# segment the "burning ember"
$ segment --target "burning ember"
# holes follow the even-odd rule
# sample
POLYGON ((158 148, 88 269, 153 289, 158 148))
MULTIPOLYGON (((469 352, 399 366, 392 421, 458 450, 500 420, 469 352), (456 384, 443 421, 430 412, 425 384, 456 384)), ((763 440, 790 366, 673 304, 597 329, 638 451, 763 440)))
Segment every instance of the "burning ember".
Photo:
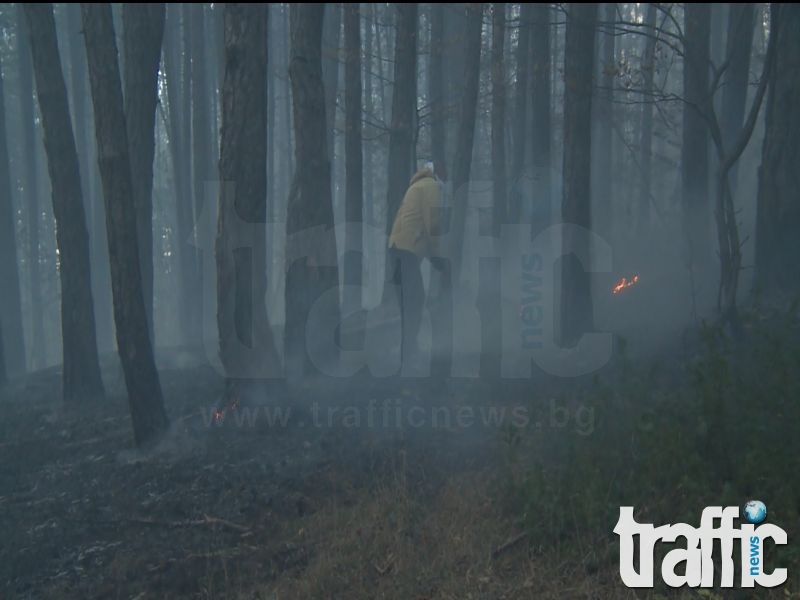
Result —
POLYGON ((638 283, 639 279, 638 274, 629 279, 623 277, 613 286, 612 290, 612 294, 616 295, 620 293, 621 291, 638 283))
POLYGON ((239 396, 235 396, 226 402, 219 408, 214 411, 212 418, 212 422, 217 425, 222 425, 228 413, 232 412, 237 410, 240 404, 239 396))

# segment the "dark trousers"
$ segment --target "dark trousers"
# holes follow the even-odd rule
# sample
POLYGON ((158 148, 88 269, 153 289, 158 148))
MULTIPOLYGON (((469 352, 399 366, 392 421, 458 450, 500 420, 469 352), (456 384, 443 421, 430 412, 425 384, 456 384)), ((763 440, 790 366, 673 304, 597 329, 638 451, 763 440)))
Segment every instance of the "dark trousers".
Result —
POLYGON ((420 267, 421 259, 412 252, 391 247, 390 252, 392 282, 397 286, 401 317, 402 338, 401 351, 401 356, 403 360, 417 352, 417 339, 421 323, 425 296, 424 286, 420 267))

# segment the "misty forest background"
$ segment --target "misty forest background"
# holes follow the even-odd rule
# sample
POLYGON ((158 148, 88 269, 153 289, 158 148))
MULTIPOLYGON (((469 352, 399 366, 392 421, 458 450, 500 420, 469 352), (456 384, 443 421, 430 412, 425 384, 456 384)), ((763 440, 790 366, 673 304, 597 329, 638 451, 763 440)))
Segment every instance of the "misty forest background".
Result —
MULTIPOLYGON (((48 403, 63 401, 66 413, 104 398, 111 387, 104 357, 118 353, 135 442, 145 448, 163 437, 177 417, 156 366, 160 348, 202 354, 212 346, 227 376, 220 398, 244 384, 243 369, 309 379, 316 373, 305 328, 312 303, 332 289, 331 321, 377 307, 385 298, 385 236, 412 175, 424 160, 444 166, 450 220, 452 282, 426 271, 430 288, 477 305, 482 316, 515 300, 490 296, 471 250, 478 235, 500 236, 502 224, 529 224, 534 234, 558 223, 574 223, 598 233, 614 250, 614 272, 596 278, 569 257, 561 262, 558 279, 558 338, 567 347, 595 328, 618 333, 612 366, 599 375, 547 389, 597 407, 595 435, 553 444, 504 428, 501 486, 494 475, 487 489, 504 491, 492 528, 508 516, 522 534, 490 560, 516 552, 521 539, 535 554, 542 526, 564 543, 562 557, 594 586, 609 585, 610 541, 598 534, 625 497, 654 519, 675 522, 675 506, 690 519, 706 505, 768 492, 784 526, 799 519, 800 495, 795 482, 797 408, 789 400, 798 386, 796 302, 800 279, 800 9, 790 4, 409 4, 0 4, 0 385, 7 384, 8 402, 23 406, 40 373, 56 371, 60 388, 47 388, 48 403), (301 236, 307 230, 361 222, 333 236, 301 236), (637 285, 614 298, 610 289, 618 279, 637 275, 637 285), (661 368, 639 364, 636 352, 647 345, 661 368), (537 503, 569 507, 569 516, 537 503), (761 443, 780 438, 779 450, 761 443)), ((486 396, 495 372, 488 359, 467 395, 486 396)), ((305 591, 332 585, 337 562, 329 557, 305 591)), ((451 312, 430 324, 452 330, 463 326, 451 312)), ((421 509, 405 486, 400 496, 409 515, 421 509)), ((384 567, 375 566, 358 584, 382 578, 384 567)), ((470 529, 464 546, 486 537, 486 531, 470 529)), ((451 516, 461 511, 447 495, 442 502, 451 516)), ((519 590, 530 589, 530 574, 522 575, 519 590)), ((796 549, 777 558, 797 562, 796 549)), ((413 562, 410 546, 395 551, 413 562)), ((564 585, 577 571, 559 572, 564 585)), ((399 497, 391 487, 376 498, 399 497)), ((513 394, 531 394, 518 381, 513 394)))

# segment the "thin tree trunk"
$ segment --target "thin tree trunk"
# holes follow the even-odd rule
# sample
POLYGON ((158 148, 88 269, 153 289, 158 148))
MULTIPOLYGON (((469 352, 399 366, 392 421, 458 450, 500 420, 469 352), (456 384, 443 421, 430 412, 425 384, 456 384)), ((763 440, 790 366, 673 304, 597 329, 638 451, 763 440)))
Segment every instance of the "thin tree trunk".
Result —
MULTIPOLYGON (((181 37, 181 10, 178 5, 170 4, 167 9, 167 24, 164 43, 164 65, 166 76, 166 93, 168 108, 168 141, 173 173, 173 180, 176 211, 176 229, 174 243, 178 274, 177 289, 181 341, 186 344, 193 339, 190 306, 193 300, 193 279, 194 249, 190 241, 192 234, 191 203, 185 170, 186 158, 191 151, 186 144, 185 123, 183 116, 185 87, 182 82, 181 37)), ((183 79, 188 74, 183 71, 183 79)))
POLYGON ((708 132, 707 125, 702 113, 702 106, 709 94, 709 69, 710 5, 701 3, 696 4, 686 3, 685 8, 685 22, 684 67, 683 78, 684 92, 683 127, 681 170, 682 191, 689 247, 688 257, 694 270, 708 268, 711 257, 710 235, 709 171, 708 132))
POLYGON ((526 142, 528 127, 528 111, 529 67, 531 39, 531 23, 533 16, 534 4, 525 3, 521 5, 520 14, 516 62, 517 66, 515 97, 515 107, 514 128, 512 137, 513 155, 511 173, 512 190, 509 208, 509 220, 513 223, 519 223, 522 217, 523 209, 522 205, 525 192, 524 171, 526 151, 526 142))
POLYGON ((591 134, 592 76, 594 61, 594 35, 598 4, 571 4, 568 9, 564 61, 564 139, 562 221, 566 224, 579 226, 574 233, 566 232, 563 237, 561 283, 560 338, 563 346, 574 346, 585 332, 593 330, 593 310, 589 270, 589 265, 582 265, 576 256, 589 256, 589 231, 591 227, 591 134))
POLYGON ((8 142, 6 123, 4 81, 5 74, 0 63, 0 280, 3 284, 0 294, 0 321, 3 325, 4 335, 0 335, 0 381, 5 374, 18 375, 24 374, 26 369, 25 344, 22 317, 20 281, 18 266, 16 240, 16 213, 13 200, 9 161, 8 142))
POLYGON ((143 293, 150 337, 154 344, 153 309, 153 207, 152 200, 155 115, 158 98, 158 78, 165 19, 165 4, 145 4, 123 3, 124 83, 124 90, 126 125, 129 136, 131 169, 137 225, 139 254, 143 293))
POLYGON ((657 6, 651 3, 647 5, 645 25, 647 35, 641 69, 644 81, 643 88, 643 97, 640 134, 640 169, 638 203, 638 228, 641 239, 647 239, 649 234, 651 212, 650 214, 652 169, 653 106, 652 102, 654 87, 656 39, 657 34, 656 27, 657 6))
MULTIPOLYGON (((322 54, 323 82, 325 94, 325 102, 326 122, 328 127, 327 142, 328 157, 331 164, 331 173, 333 174, 336 161, 336 130, 337 100, 339 80, 339 53, 342 16, 340 3, 325 3, 325 12, 323 26, 323 45, 322 54)), ((332 176, 332 198, 336 199, 335 177, 332 176)))
POLYGON ((99 164, 106 207, 108 238, 117 343, 125 379, 136 445, 140 447, 155 442, 166 430, 168 425, 159 378, 149 337, 139 264, 138 240, 127 135, 116 43, 110 4, 82 4, 84 32, 94 112, 99 164))
POLYGON ((345 160, 346 178, 345 189, 346 199, 345 214, 346 218, 344 266, 344 314, 362 309, 362 260, 363 252, 362 229, 363 207, 363 171, 361 122, 362 118, 362 102, 360 12, 358 4, 345 4, 344 9, 345 67, 345 103, 346 119, 345 160))
POLYGON ((89 245, 77 153, 71 124, 66 87, 62 71, 52 7, 52 4, 24 4, 24 8, 28 23, 38 101, 40 107, 52 192, 53 212, 55 219, 60 268, 62 344, 63 352, 63 395, 65 402, 72 403, 101 398, 104 394, 99 365, 91 287, 89 245))
POLYGON ((44 312, 42 303, 40 249, 39 235, 40 227, 40 206, 39 199, 36 136, 36 125, 34 112, 31 51, 28 30, 24 22, 23 5, 18 3, 17 11, 18 84, 19 88, 20 116, 22 128, 22 152, 24 167, 24 173, 22 179, 24 204, 26 208, 27 224, 27 257, 30 301, 31 331, 31 344, 30 371, 44 367, 45 358, 44 312))
POLYGON ((532 8, 531 21, 531 85, 532 105, 530 137, 531 143, 531 160, 533 167, 533 178, 534 200, 532 224, 536 231, 550 226, 552 197, 551 186, 552 168, 551 145, 551 80, 550 31, 551 27, 550 8, 549 4, 533 4, 532 8))
POLYGON ((495 3, 493 7, 492 30, 492 109, 491 120, 492 124, 491 135, 493 183, 493 235, 499 238, 502 225, 507 221, 507 207, 505 137, 506 111, 505 71, 504 62, 505 28, 505 3, 495 3))
POLYGON ((389 141, 387 190, 387 209, 386 232, 390 233, 394 219, 414 169, 412 162, 413 148, 415 132, 414 127, 416 108, 416 69, 418 18, 418 5, 414 3, 396 5, 397 17, 397 31, 395 47, 395 65, 392 98, 392 118, 389 141))
POLYGON ((615 59, 615 37, 616 3, 604 3, 603 8, 603 25, 598 34, 598 39, 601 43, 602 57, 600 64, 600 83, 594 108, 596 124, 595 161, 593 192, 594 203, 597 210, 594 220, 595 230, 609 242, 613 241, 611 226, 613 222, 612 203, 614 166, 612 135, 615 74, 616 70, 615 59))
POLYGON ((441 173, 446 164, 446 134, 445 129, 446 121, 444 113, 444 88, 443 59, 444 37, 444 4, 436 3, 431 5, 431 35, 429 75, 428 79, 429 87, 429 97, 431 121, 431 142, 432 158, 437 170, 441 173))
POLYGON ((454 284, 458 286, 461 270, 463 244, 469 197, 469 187, 476 120, 480 75, 481 42, 483 5, 479 3, 465 5, 467 16, 464 43, 464 84, 455 151, 453 173, 454 213, 453 218, 452 245, 450 252, 454 284))
MULTIPOLYGON (((726 150, 736 138, 741 128, 745 113, 749 83, 750 62, 755 20, 755 5, 751 3, 731 3, 729 11, 727 50, 726 55, 730 61, 723 88, 721 114, 721 131, 726 150)), ((733 165, 729 176, 731 191, 735 194, 737 179, 737 166, 733 165)))
POLYGON ((266 244, 267 188, 265 165, 267 153, 266 106, 268 38, 268 8, 262 4, 226 4, 224 16, 225 46, 225 72, 222 96, 221 150, 219 168, 221 184, 216 245, 217 279, 217 321, 220 343, 220 357, 230 385, 241 385, 243 381, 278 376, 279 360, 268 319, 265 299, 267 287, 266 274, 267 248, 266 244))
POLYGON ((779 23, 773 72, 777 75, 771 80, 766 112, 766 123, 758 185, 756 240, 756 287, 765 293, 786 292, 796 293, 800 279, 800 265, 797 258, 800 254, 800 204, 797 199, 800 164, 800 66, 796 58, 800 55, 800 7, 795 4, 772 4, 770 23, 779 23))
POLYGON ((338 267, 336 263, 336 244, 333 232, 333 215, 330 170, 326 139, 329 131, 325 117, 325 97, 322 76, 322 57, 321 53, 324 6, 317 4, 291 4, 291 50, 290 73, 294 113, 296 167, 289 198, 287 220, 287 270, 285 290, 286 322, 284 336, 285 360, 291 375, 309 371, 322 360, 330 364, 338 359, 332 341, 324 338, 328 332, 310 330, 307 336, 307 323, 311 307, 325 294, 324 321, 335 326, 339 320, 338 293, 332 294, 338 287, 338 267), (323 357, 316 353, 323 347, 327 348, 323 357))

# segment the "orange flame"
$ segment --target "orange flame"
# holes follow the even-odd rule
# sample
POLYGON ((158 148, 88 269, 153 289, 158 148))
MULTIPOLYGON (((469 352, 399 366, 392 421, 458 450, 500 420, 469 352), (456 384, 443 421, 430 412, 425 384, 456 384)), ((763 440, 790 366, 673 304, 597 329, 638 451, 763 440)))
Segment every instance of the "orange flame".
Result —
POLYGON ((612 289, 612 294, 619 294, 621 291, 638 283, 639 279, 638 274, 629 279, 623 277, 616 283, 612 289))

